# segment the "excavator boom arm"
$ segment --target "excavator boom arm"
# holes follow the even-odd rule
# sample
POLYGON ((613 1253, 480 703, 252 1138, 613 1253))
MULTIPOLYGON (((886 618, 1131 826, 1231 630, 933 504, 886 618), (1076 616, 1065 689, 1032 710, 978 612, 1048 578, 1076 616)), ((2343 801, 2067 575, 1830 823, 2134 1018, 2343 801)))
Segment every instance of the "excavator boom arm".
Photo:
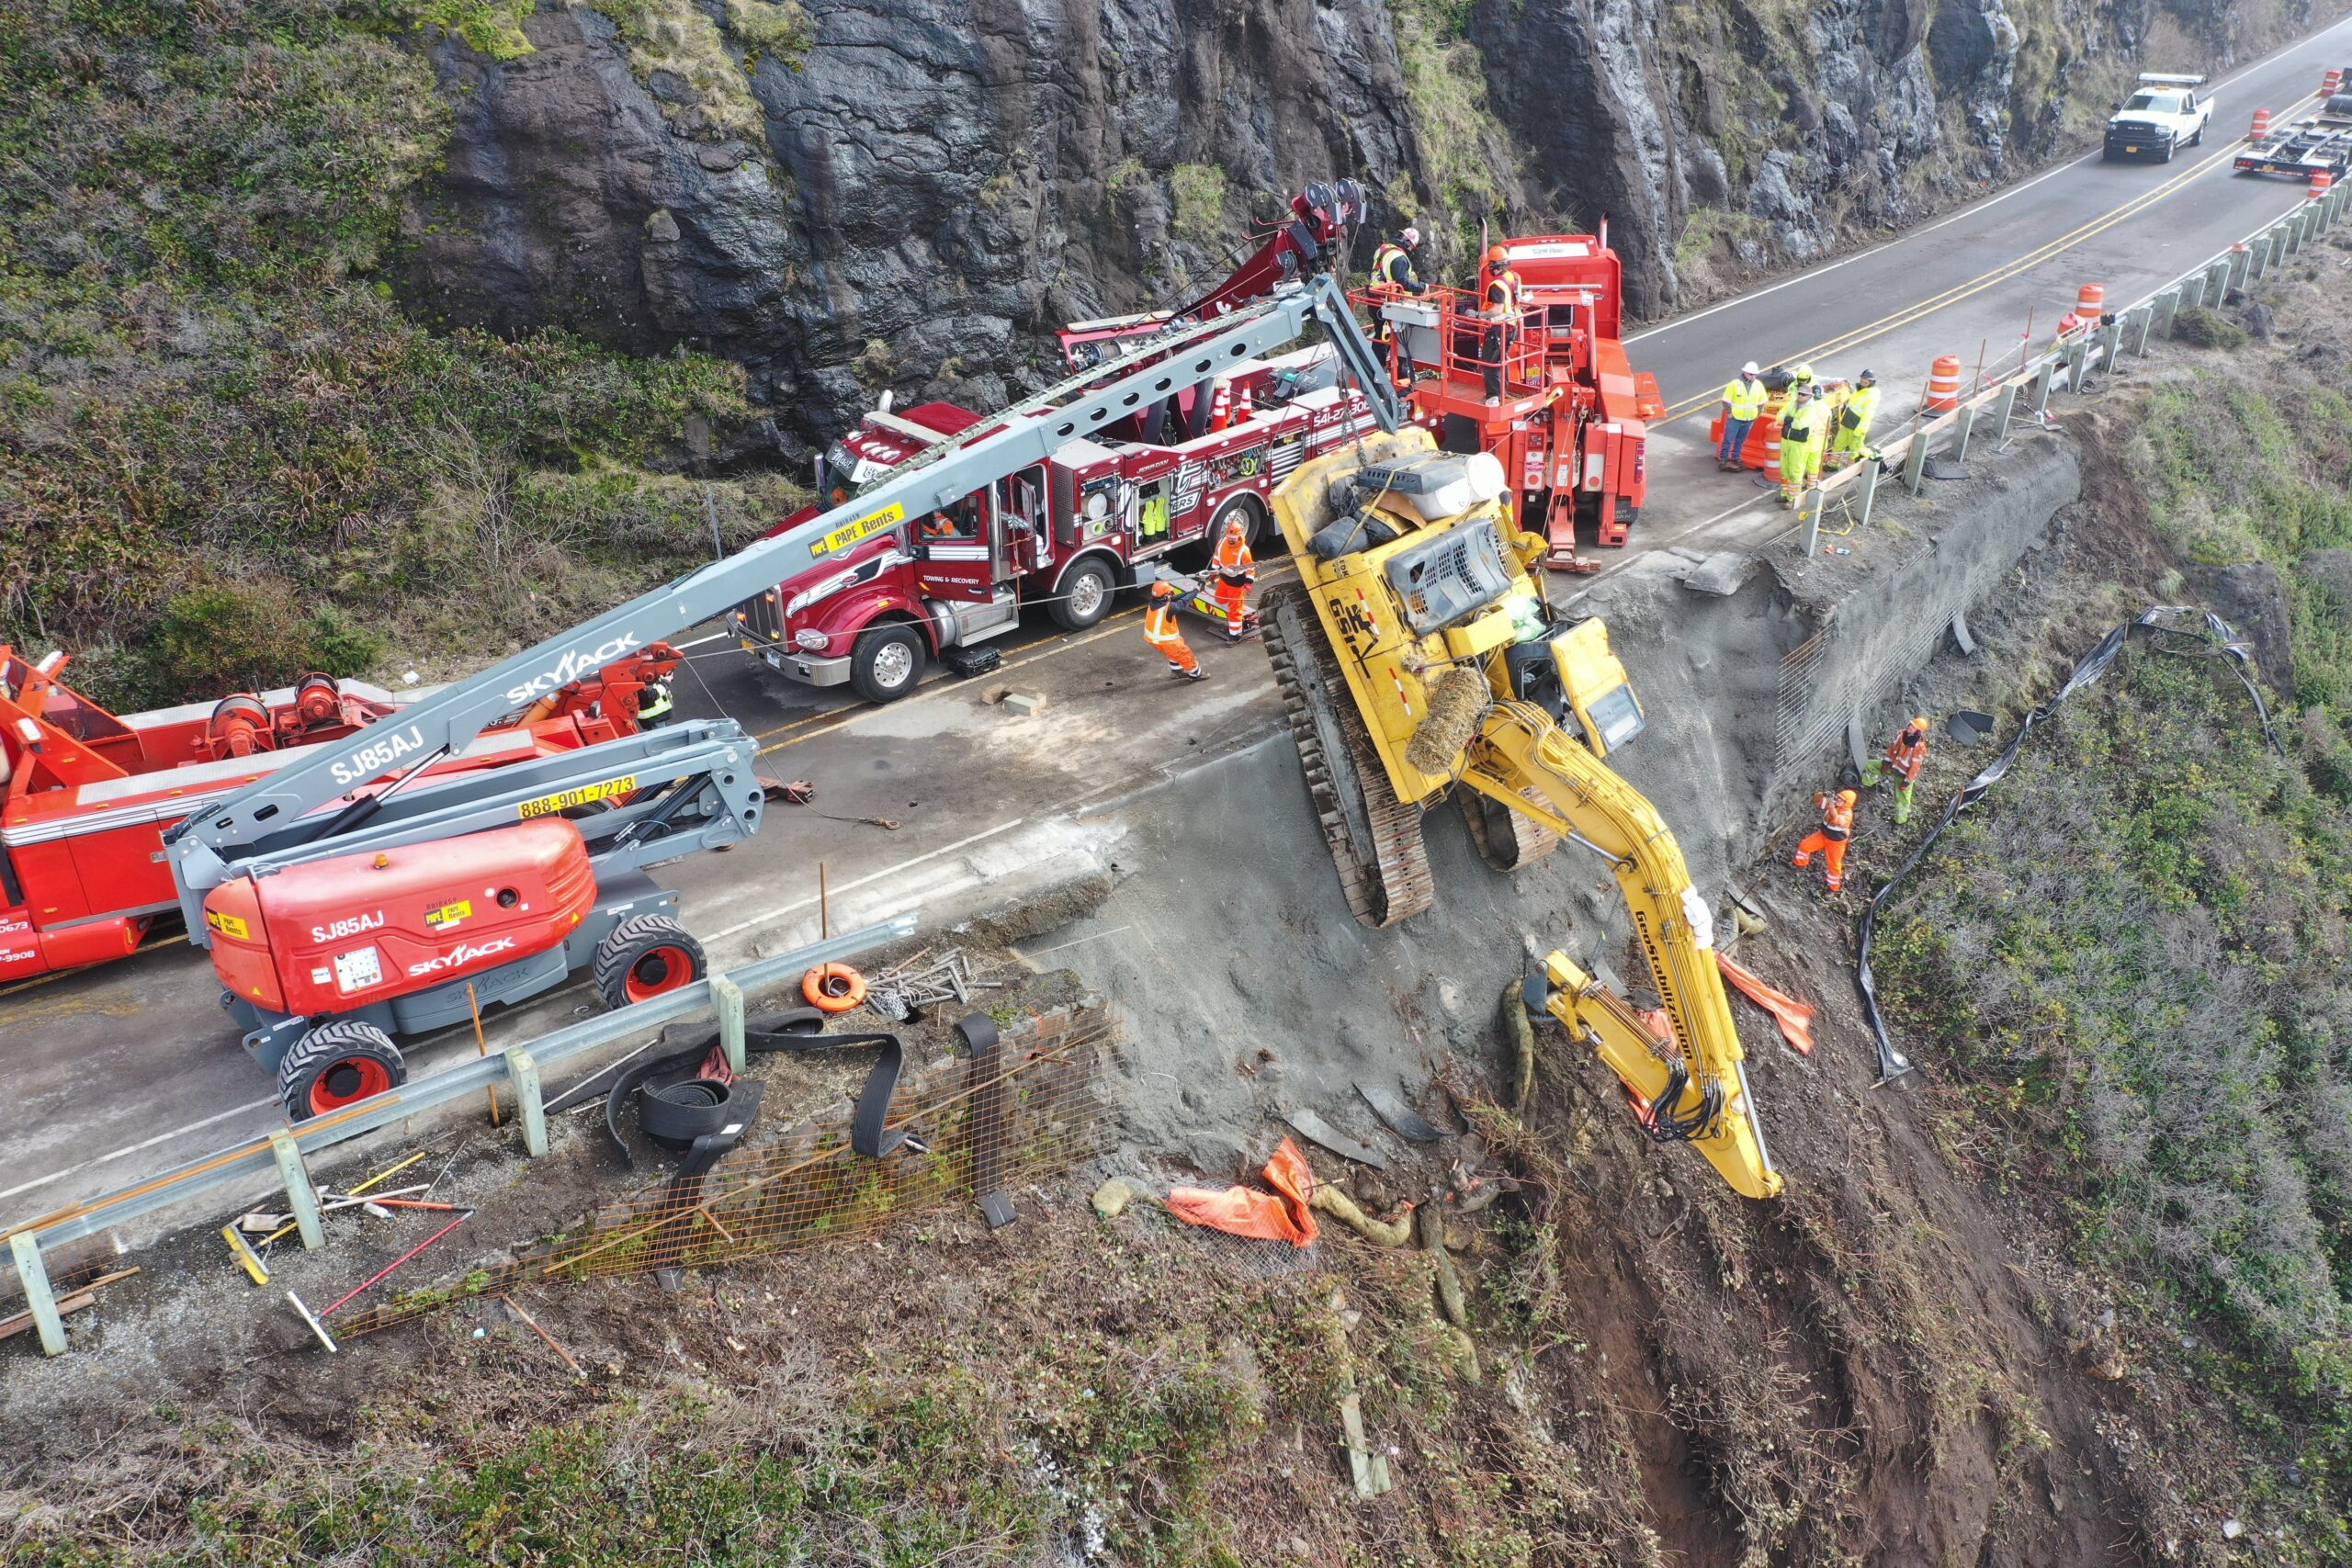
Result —
POLYGON ((1588 1041, 1641 1101, 1654 1132, 1687 1137, 1744 1196, 1768 1199, 1781 1190, 1746 1082, 1743 1053, 1714 955, 1711 912, 1691 884, 1677 841, 1649 801, 1532 704, 1508 699, 1492 707, 1469 748, 1462 782, 1609 859, 1676 1040, 1661 1043, 1627 1005, 1558 952, 1547 959, 1548 1007, 1576 1038, 1588 1041), (1521 792, 1532 788, 1548 808, 1539 807, 1521 792))

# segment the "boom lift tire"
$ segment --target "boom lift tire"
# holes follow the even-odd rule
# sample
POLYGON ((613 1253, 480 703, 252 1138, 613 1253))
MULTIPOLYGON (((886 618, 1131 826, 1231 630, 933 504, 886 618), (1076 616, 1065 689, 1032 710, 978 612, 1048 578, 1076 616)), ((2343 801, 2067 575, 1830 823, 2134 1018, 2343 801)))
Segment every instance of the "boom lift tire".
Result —
POLYGON ((1268 594, 1260 606, 1263 636, 1312 801, 1333 857, 1351 911, 1365 927, 1385 928, 1433 907, 1434 883, 1417 806, 1397 799, 1363 728, 1339 668, 1302 590, 1286 584, 1268 594))
POLYGON ((280 1096, 289 1121, 299 1122, 333 1111, 404 1083, 407 1073, 401 1054, 383 1031, 366 1021, 345 1019, 324 1022, 304 1032, 280 1061, 277 1075, 280 1096))
POLYGON ((684 987, 704 976, 707 970, 707 957, 699 942, 676 919, 662 913, 635 916, 617 924, 598 945, 593 965, 593 983, 607 1007, 616 1010, 684 987))
POLYGON ((888 704, 914 691, 925 668, 926 653, 922 634, 905 623, 891 623, 867 628, 858 637, 852 655, 850 680, 854 690, 865 700, 877 705, 888 704))
POLYGON ((1065 629, 1072 632, 1087 630, 1102 621, 1112 606, 1118 587, 1111 568, 1100 555, 1080 558, 1061 580, 1048 608, 1053 620, 1065 629))
MULTIPOLYGON (((1558 833, 1535 819, 1508 808, 1484 793, 1464 787, 1457 790, 1456 798, 1477 852, 1489 866, 1505 873, 1514 873, 1544 858, 1561 842, 1558 833)), ((1532 785, 1520 790, 1519 795, 1541 810, 1549 805, 1532 785)))

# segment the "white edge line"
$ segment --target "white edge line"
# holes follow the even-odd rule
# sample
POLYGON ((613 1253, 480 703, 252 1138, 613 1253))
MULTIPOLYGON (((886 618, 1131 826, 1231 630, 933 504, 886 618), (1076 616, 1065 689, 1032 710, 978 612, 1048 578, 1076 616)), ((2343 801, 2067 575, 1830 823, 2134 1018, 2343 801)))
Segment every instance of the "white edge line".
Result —
POLYGON ((712 643, 727 640, 729 634, 722 630, 702 637, 681 643, 673 643, 672 646, 683 651, 712 643))
MULTIPOLYGON (((2098 152, 2088 152, 2048 170, 1988 199, 1972 202, 1926 228, 1907 231, 1883 243, 1821 266, 1807 266, 1778 283, 1728 299, 1702 310, 1652 327, 1622 341, 1628 346, 1739 305, 1758 299, 1785 288, 1923 238, 1964 218, 1979 214, 2057 175, 2101 157, 2098 152)), ((2216 85, 2216 89, 2228 86, 2253 72, 2284 62, 2289 53, 2317 42, 2352 20, 2349 15, 2320 31, 2283 46, 2261 61, 2250 64, 2216 85)))
MULTIPOLYGON (((828 897, 853 891, 883 878, 946 855, 1023 825, 1027 818, 1015 818, 944 846, 829 889, 828 897)), ((819 902, 814 895, 787 905, 776 908, 702 938, 705 942, 716 942, 773 921, 819 902)))
POLYGON ((147 1149, 233 1117, 256 1110, 279 1105, 277 1097, 272 1096, 228 1110, 155 1135, 142 1141, 17 1185, 0 1192, 0 1201, 4 1201, 73 1175, 147 1149))

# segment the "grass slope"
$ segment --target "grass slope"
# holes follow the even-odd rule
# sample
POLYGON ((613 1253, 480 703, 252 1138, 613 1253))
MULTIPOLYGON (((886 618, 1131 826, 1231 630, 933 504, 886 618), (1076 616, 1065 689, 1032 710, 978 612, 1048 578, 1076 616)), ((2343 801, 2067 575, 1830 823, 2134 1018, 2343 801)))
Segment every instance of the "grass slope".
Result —
MULTIPOLYGON (((444 25, 512 52, 529 6, 395 0, 0 0, 0 638, 81 650, 80 678, 119 705, 204 696, 320 667, 354 673, 390 657, 434 670, 559 626, 707 552, 700 489, 654 471, 683 446, 689 421, 741 417, 741 372, 706 357, 629 360, 553 332, 514 341, 427 332, 401 314, 377 278, 396 243, 402 191, 436 166, 447 122, 419 44, 444 25)), ((765 506, 731 485, 719 491, 729 523, 745 526, 765 506)))

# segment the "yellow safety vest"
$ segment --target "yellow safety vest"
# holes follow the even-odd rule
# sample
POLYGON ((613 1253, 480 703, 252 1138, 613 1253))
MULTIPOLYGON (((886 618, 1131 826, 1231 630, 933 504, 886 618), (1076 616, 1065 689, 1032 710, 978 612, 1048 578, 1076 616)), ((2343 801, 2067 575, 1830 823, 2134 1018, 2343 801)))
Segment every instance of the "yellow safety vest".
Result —
POLYGON ((1373 264, 1373 287, 1376 289, 1388 289, 1403 287, 1394 275, 1395 263, 1408 260, 1408 253, 1393 243, 1385 243, 1376 250, 1373 264))
POLYGON ((1816 401, 1796 409, 1782 417, 1782 439, 1785 444, 1810 446, 1816 437, 1823 412, 1821 404, 1816 401))
POLYGON ((1761 380, 1739 377, 1727 384, 1722 398, 1728 406, 1730 419, 1752 421, 1758 417, 1767 394, 1761 380))
POLYGON ((1845 425, 1858 434, 1865 434, 1873 417, 1880 389, 1873 386, 1855 389, 1847 399, 1845 425))

